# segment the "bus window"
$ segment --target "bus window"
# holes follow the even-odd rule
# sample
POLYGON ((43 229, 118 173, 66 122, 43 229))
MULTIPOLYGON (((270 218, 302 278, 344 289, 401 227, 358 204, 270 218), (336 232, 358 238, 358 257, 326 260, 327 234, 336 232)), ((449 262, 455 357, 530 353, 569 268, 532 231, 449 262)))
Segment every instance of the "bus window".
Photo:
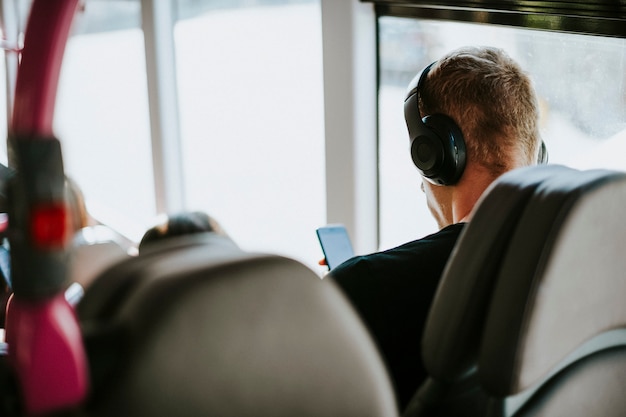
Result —
POLYGON ((450 50, 467 45, 490 45, 503 48, 530 73, 541 100, 542 136, 549 150, 549 162, 582 169, 607 168, 626 170, 626 164, 622 156, 626 149, 626 40, 622 39, 511 28, 503 26, 423 20, 385 16, 379 18, 379 51, 380 61, 379 120, 381 248, 387 248, 436 231, 436 225, 429 214, 424 198, 419 189, 421 179, 412 164, 408 150, 409 142, 403 117, 403 103, 408 83, 417 72, 450 50))
POLYGON ((130 237, 139 238, 144 229, 144 222, 156 214, 152 169, 151 148, 143 32, 142 34, 140 1, 99 1, 89 0, 75 18, 73 33, 67 44, 59 83, 55 119, 55 132, 61 141, 66 172, 78 182, 84 192, 90 213, 100 220, 130 237))
POLYGON ((179 2, 178 16, 184 17, 175 26, 175 40, 186 207, 210 212, 243 249, 285 254, 313 266, 322 255, 315 234, 315 229, 325 223, 324 135, 320 5, 318 0, 298 1, 280 0, 215 2, 207 0, 196 2, 179 2))

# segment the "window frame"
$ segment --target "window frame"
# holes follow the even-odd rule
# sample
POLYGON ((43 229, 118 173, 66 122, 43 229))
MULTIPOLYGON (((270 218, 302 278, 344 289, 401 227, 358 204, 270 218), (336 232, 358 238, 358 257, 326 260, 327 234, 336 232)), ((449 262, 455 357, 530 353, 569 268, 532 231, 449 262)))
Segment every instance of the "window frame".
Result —
POLYGON ((626 0, 597 0, 592 3, 580 1, 562 0, 541 1, 533 0, 494 0, 483 2, 472 0, 431 0, 427 1, 413 0, 361 0, 361 1, 374 4, 377 16, 411 17, 452 21, 481 23, 521 27, 529 29, 536 29, 625 38, 626 34, 626 0))

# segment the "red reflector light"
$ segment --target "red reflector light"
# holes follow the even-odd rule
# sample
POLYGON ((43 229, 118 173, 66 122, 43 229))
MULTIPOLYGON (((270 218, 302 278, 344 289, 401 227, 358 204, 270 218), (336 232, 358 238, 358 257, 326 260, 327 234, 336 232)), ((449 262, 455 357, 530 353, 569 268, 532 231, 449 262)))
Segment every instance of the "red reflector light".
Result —
POLYGON ((31 238, 34 246, 40 249, 50 249, 61 248, 65 245, 67 213, 66 207, 62 204, 50 204, 48 205, 42 205, 33 207, 30 220, 31 238))

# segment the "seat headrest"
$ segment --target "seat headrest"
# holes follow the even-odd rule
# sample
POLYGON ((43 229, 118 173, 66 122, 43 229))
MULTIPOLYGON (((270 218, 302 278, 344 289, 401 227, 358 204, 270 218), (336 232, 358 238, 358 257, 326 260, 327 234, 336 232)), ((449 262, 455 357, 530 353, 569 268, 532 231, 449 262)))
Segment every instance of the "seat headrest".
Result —
POLYGON ((125 300, 128 293, 134 289, 143 279, 147 279, 147 275, 138 273, 149 266, 155 259, 180 250, 186 250, 196 246, 204 247, 206 252, 214 256, 222 256, 226 258, 239 256, 241 251, 230 238, 213 233, 198 233, 185 236, 169 238, 152 245, 144 251, 141 256, 129 258, 105 270, 92 282, 90 290, 86 292, 83 299, 77 307, 77 313, 82 320, 102 319, 113 317, 121 305, 121 300, 125 300), (210 251, 205 248, 210 247, 210 251))
POLYGON ((448 262, 430 311, 422 341, 422 352, 425 366, 431 376, 438 380, 452 382, 461 377, 475 366, 486 313, 500 263, 507 250, 508 244, 526 204, 540 184, 556 175, 576 171, 562 166, 549 165, 518 169, 502 175, 485 192, 474 209, 471 220, 462 233, 448 262))
POLYGON ((488 314, 479 361, 479 376, 485 388, 495 396, 504 396, 519 392, 539 381, 562 360, 584 342, 606 331, 626 326, 626 281, 624 273, 626 269, 626 224, 623 213, 626 202, 626 173, 595 170, 568 174, 560 174, 543 183, 536 191, 526 208, 512 239, 497 280, 488 314))
POLYGON ((113 230, 105 226, 94 226, 86 227, 78 231, 74 237, 70 250, 69 265, 70 282, 81 284, 85 288, 89 286, 97 276, 110 266, 129 257, 128 248, 120 240, 113 230))
MULTIPOLYGON (((98 415, 202 416, 207 415, 234 416, 395 416, 397 411, 392 389, 383 364, 373 343, 356 313, 331 280, 322 280, 312 271, 296 261, 277 256, 245 253, 234 246, 205 244, 163 249, 155 256, 140 256, 118 266, 109 277, 134 282, 116 301, 117 306, 106 315, 96 311, 82 311, 83 324, 92 332, 99 327, 124 327, 124 354, 109 366, 110 376, 100 383, 92 404, 98 415)), ((87 292, 106 287, 104 275, 87 292)), ((91 355, 89 360, 97 362, 100 357, 91 355)), ((86 294, 81 305, 91 298, 86 294)))

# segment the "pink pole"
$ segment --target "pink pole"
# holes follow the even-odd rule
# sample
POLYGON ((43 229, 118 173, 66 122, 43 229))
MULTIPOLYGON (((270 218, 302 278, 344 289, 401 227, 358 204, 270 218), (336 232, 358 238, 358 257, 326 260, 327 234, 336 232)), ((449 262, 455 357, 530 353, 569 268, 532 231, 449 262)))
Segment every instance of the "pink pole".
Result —
MULTIPOLYGON (((24 407, 27 415, 40 415, 71 408, 79 404, 86 398, 88 390, 88 366, 78 322, 73 310, 65 300, 62 287, 56 293, 43 297, 30 296, 25 292, 13 294, 7 307, 6 338, 9 348, 9 361, 17 377, 24 407)), ((25 137, 44 140, 53 137, 52 126, 57 88, 62 59, 72 21, 78 5, 78 0, 33 0, 27 25, 21 59, 16 81, 14 108, 9 130, 9 135, 17 141, 25 137)), ((27 277, 34 283, 45 277, 27 277)))
POLYGON ((25 32, 24 47, 21 54, 21 61, 16 80, 16 87, 13 112, 10 129, 12 135, 25 135, 52 136, 52 125, 56 95, 60 70, 65 47, 75 12, 78 4, 78 0, 34 0, 32 6, 25 32))

